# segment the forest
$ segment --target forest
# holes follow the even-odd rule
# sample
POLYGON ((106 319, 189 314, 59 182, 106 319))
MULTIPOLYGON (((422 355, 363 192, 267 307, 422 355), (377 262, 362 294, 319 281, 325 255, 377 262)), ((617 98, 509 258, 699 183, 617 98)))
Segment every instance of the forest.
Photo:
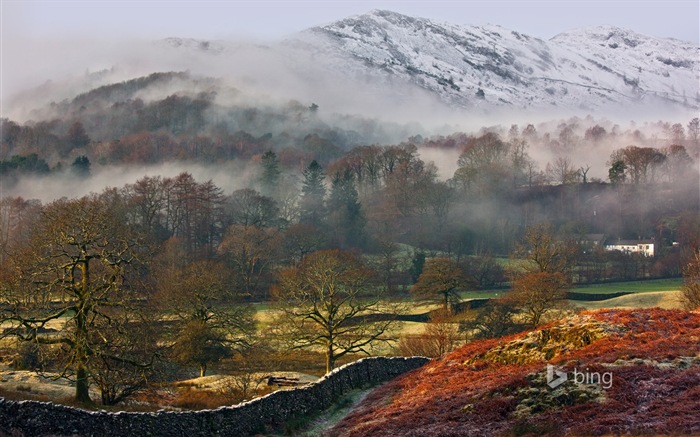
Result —
MULTIPOLYGON (((419 301, 433 302, 432 320, 459 320, 459 331, 494 337, 523 326, 538 326, 574 284, 681 277, 700 246, 700 120, 648 122, 626 126, 593 117, 481 127, 473 131, 433 134, 413 125, 386 124, 356 116, 325 114, 317 105, 288 102, 282 105, 222 104, 220 87, 184 73, 162 73, 97 89, 36 112, 34 121, 2 120, 0 227, 0 338, 11 343, 16 365, 57 374, 76 382, 76 401, 91 402, 89 389, 99 389, 102 404, 116 404, 149 387, 194 373, 204 376, 212 367, 244 376, 264 365, 322 372, 361 354, 416 352, 398 330, 419 301), (464 291, 507 290, 511 300, 459 317, 459 302, 464 291), (654 257, 606 250, 604 242, 635 239, 655 242, 654 257), (153 85, 167 90, 181 81, 197 91, 144 98, 153 85), (51 199, 30 187, 61 187, 51 199)), ((444 338, 453 327, 434 323, 432 338, 444 338)), ((235 390, 240 400, 251 396, 243 378, 235 390)), ((439 356, 451 347, 433 343, 431 353, 439 356)))

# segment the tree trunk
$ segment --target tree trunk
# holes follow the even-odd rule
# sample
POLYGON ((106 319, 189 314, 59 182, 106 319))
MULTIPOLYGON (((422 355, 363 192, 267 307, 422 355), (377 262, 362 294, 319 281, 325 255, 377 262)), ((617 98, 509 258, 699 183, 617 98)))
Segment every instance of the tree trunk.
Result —
POLYGON ((88 370, 86 365, 88 352, 87 347, 88 329, 88 325, 85 307, 87 298, 89 295, 90 288, 89 261, 85 261, 79 268, 82 272, 80 301, 75 319, 76 325, 75 338, 75 353, 74 364, 76 371, 76 394, 75 401, 82 403, 90 403, 89 389, 88 370))
POLYGON ((327 345, 326 358, 326 373, 329 373, 334 367, 335 362, 335 358, 332 344, 327 345))
POLYGON ((75 400, 80 403, 92 403, 91 399, 89 395, 89 385, 87 371, 85 367, 81 364, 77 367, 76 378, 76 389, 75 400))
POLYGON ((206 373, 207 368, 207 364, 205 363, 201 363, 200 366, 200 377, 204 377, 206 373))

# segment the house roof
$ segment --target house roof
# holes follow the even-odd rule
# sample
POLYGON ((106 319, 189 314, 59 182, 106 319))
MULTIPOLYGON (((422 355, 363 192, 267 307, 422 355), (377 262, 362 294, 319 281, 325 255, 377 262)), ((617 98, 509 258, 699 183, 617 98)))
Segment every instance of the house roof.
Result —
POLYGON ((650 244, 654 244, 654 241, 650 239, 628 240, 624 240, 620 239, 616 241, 610 241, 606 242, 606 246, 636 246, 641 244, 645 245, 650 244))

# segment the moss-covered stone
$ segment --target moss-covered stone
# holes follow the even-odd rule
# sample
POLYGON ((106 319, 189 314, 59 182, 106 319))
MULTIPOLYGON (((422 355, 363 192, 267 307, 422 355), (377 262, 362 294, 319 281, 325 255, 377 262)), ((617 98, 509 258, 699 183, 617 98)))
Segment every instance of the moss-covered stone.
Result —
POLYGON ((548 361, 562 354, 585 347, 600 339, 604 338, 614 332, 618 332, 623 328, 596 320, 589 316, 578 316, 569 319, 566 324, 549 327, 531 332, 522 337, 492 349, 475 359, 482 359, 489 362, 504 364, 524 364, 541 361, 548 361))

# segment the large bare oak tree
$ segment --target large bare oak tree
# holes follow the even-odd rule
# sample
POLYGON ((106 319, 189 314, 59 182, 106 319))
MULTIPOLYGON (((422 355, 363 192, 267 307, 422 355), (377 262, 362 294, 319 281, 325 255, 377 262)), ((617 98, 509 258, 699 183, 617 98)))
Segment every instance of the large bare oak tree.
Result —
POLYGON ((395 309, 382 300, 373 284, 375 274, 355 253, 339 250, 324 250, 309 254, 295 267, 289 268, 281 272, 275 294, 279 302, 284 326, 289 334, 295 348, 316 348, 324 350, 326 357, 326 372, 332 371, 337 360, 348 354, 359 353, 370 353, 370 348, 377 343, 390 341, 389 332, 398 323, 394 317, 395 309))
POLYGON ((140 320, 135 314, 139 305, 139 292, 134 285, 139 282, 142 250, 142 241, 125 219, 119 202, 108 201, 95 194, 75 200, 61 199, 45 206, 42 210, 27 244, 11 256, 5 268, 6 280, 1 288, 0 305, 0 321, 5 327, 1 336, 13 336, 24 342, 33 342, 60 350, 60 376, 74 380, 76 386, 75 399, 80 402, 90 402, 89 386, 99 367, 109 363, 141 370, 151 364, 143 359, 144 344, 118 340, 120 333, 135 329, 140 320), (54 333, 46 334, 45 329, 50 325, 58 330, 54 333))

